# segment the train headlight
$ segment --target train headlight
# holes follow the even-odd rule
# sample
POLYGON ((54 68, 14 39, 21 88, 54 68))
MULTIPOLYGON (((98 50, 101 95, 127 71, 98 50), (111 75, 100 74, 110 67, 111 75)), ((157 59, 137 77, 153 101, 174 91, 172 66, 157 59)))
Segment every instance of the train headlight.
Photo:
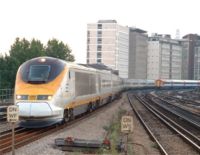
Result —
POLYGON ((52 95, 38 95, 37 98, 37 100, 51 100, 52 99, 52 95))
POLYGON ((46 59, 44 58, 42 58, 38 61, 42 62, 46 62, 46 59))
POLYGON ((28 100, 28 95, 16 95, 16 99, 19 100, 28 100))

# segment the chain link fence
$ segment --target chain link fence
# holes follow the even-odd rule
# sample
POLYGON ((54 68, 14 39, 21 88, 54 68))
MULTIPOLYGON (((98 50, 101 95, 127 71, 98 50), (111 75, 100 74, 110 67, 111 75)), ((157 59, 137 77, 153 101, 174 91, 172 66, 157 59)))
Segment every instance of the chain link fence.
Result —
POLYGON ((13 104, 14 102, 14 89, 0 89, 0 105, 13 104))

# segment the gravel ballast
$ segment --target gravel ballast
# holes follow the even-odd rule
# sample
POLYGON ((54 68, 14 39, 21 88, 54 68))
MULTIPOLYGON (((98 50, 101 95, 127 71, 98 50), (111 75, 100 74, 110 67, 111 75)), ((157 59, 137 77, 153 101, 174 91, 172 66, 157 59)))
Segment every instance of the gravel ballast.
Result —
MULTIPOLYGON (((27 145, 22 147, 15 150, 15 155, 69 155, 79 155, 79 153, 61 151, 60 149, 55 147, 55 139, 58 138, 62 138, 71 137, 84 139, 93 140, 103 140, 107 134, 107 133, 104 128, 105 126, 109 126, 113 119, 118 113, 120 108, 129 112, 131 111, 131 109, 129 105, 126 101, 126 94, 124 94, 122 98, 120 100, 114 101, 114 102, 111 106, 107 106, 103 112, 99 112, 98 114, 93 115, 89 118, 83 120, 77 123, 76 123, 69 128, 67 129, 63 129, 50 135, 33 142, 27 145)), ((145 143, 146 145, 150 145, 152 142, 146 137, 148 137, 146 133, 142 126, 137 123, 139 122, 137 122, 135 134, 129 137, 135 136, 134 137, 136 138, 133 138, 135 142, 140 141, 139 138, 140 136, 142 139, 141 135, 145 135, 144 137, 145 143)), ((143 153, 143 150, 140 151, 136 150, 137 154, 142 153, 143 153)), ((11 155, 12 153, 10 152, 5 154, 7 155, 11 155)), ((150 153, 153 153, 149 150, 147 151, 150 153)), ((134 121, 136 121, 136 119, 134 116, 134 121)))

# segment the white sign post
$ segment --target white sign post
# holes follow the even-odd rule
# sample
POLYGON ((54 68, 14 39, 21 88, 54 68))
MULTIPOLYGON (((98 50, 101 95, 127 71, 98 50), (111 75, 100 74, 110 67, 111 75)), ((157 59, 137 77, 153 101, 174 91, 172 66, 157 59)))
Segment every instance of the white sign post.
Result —
POLYGON ((122 116, 121 121, 121 132, 126 134, 127 138, 125 148, 125 155, 127 155, 128 145, 128 134, 133 132, 133 117, 131 116, 122 116))
POLYGON ((133 132, 133 117, 131 116, 122 116, 121 123, 121 132, 124 133, 129 133, 133 132))
POLYGON ((15 155, 15 146, 14 148, 15 142, 15 131, 14 133, 15 124, 19 119, 19 107, 15 105, 11 106, 8 106, 7 111, 7 121, 11 123, 12 127, 12 155, 15 155))

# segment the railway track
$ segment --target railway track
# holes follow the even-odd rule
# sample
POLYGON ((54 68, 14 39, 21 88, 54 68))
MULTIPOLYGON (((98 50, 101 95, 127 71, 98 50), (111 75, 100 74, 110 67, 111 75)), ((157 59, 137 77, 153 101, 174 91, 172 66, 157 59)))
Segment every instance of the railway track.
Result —
MULTIPOLYGON (((65 128, 68 129, 72 127, 81 121, 83 121, 86 119, 87 119, 93 115, 93 116, 96 115, 101 112, 106 108, 113 105, 117 100, 105 105, 97 109, 90 113, 88 113, 82 116, 80 116, 71 121, 68 122, 64 124, 52 126, 44 128, 36 129, 30 129, 20 128, 20 127, 15 129, 15 148, 19 148, 20 147, 28 144, 34 141, 51 134, 55 132, 65 128)), ((11 151, 12 147, 11 145, 12 143, 12 135, 11 130, 6 130, 8 131, 1 132, 0 135, 0 155, 6 152, 7 152, 11 151)))
POLYGON ((165 111, 166 112, 168 112, 174 115, 172 116, 177 118, 181 119, 180 118, 185 121, 189 123, 190 125, 196 127, 199 131, 200 129, 200 115, 196 114, 182 108, 181 107, 171 103, 167 101, 162 99, 163 98, 156 97, 149 95, 147 97, 148 102, 149 101, 157 107, 165 111))
MULTIPOLYGON (((168 108, 165 107, 154 100, 149 100, 149 98, 147 98, 147 102, 150 102, 154 109, 161 115, 170 121, 176 128, 180 130, 199 146, 200 146, 200 128, 198 123, 198 119, 196 117, 186 118, 192 115, 189 111, 184 111, 186 110, 180 111, 183 113, 178 113, 174 107, 168 108), (195 121, 191 120, 194 119, 195 119, 195 121)), ((180 108, 178 107, 177 107, 178 109, 180 108)), ((196 116, 195 113, 194 115, 196 116)))
POLYGON ((199 155, 200 150, 199 141, 193 141, 193 139, 188 137, 185 132, 177 128, 177 126, 172 123, 174 121, 168 121, 171 119, 166 116, 162 115, 161 114, 161 113, 143 99, 141 97, 135 96, 128 94, 128 98, 131 105, 131 106, 142 123, 145 127, 148 132, 156 143, 162 154, 169 155, 167 154, 178 155, 176 154, 186 155, 190 154, 195 155, 199 155), (136 98, 139 101, 135 101, 136 98))
POLYGON ((199 116, 200 116, 200 109, 198 107, 200 104, 199 102, 195 101, 195 98, 194 100, 190 99, 187 99, 182 97, 182 98, 175 96, 171 96, 163 98, 165 100, 170 103, 178 105, 183 108, 187 110, 189 110, 193 113, 199 116))

